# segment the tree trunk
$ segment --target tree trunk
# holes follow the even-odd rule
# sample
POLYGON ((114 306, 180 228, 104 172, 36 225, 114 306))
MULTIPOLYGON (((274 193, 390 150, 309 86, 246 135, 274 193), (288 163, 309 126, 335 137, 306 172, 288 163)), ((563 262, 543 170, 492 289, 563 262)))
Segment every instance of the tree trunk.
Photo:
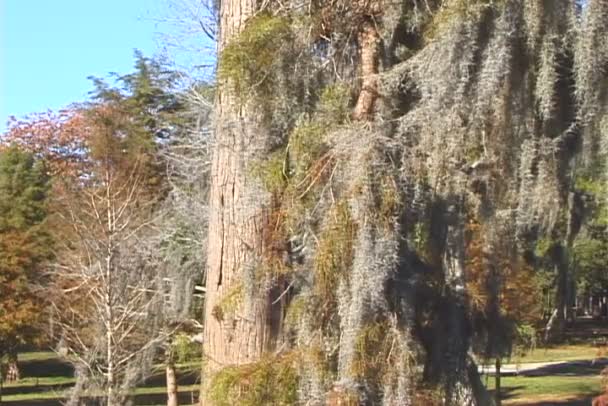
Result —
POLYGON ((569 270, 565 245, 559 245, 556 249, 553 260, 555 264, 555 268, 557 281, 557 286, 555 294, 555 310, 548 322, 545 328, 545 342, 559 342, 562 338, 566 323, 568 296, 568 278, 569 270))
POLYGON ((495 363, 495 405, 497 406, 501 406, 501 361, 500 357, 497 357, 495 363))
POLYGON ((10 352, 8 355, 7 365, 6 380, 8 382, 15 382, 20 380, 20 372, 18 364, 18 355, 14 352, 10 352))
POLYGON ((167 406, 179 406, 178 395, 178 387, 177 383, 176 376, 175 366, 171 359, 166 363, 166 375, 167 397, 167 406))
MULTIPOLYGON (((216 136, 212 163, 209 207, 210 211, 208 234, 208 245, 203 352, 204 364, 201 404, 212 404, 205 389, 216 371, 225 366, 245 364, 256 361, 268 349, 271 342, 269 284, 261 281, 256 273, 262 253, 262 233, 270 200, 269 195, 252 175, 250 165, 256 159, 262 159, 267 155, 269 136, 261 124, 261 118, 251 106, 239 100, 230 79, 218 82, 216 105, 216 136), (230 314, 218 311, 222 298, 240 288, 244 294, 230 314)), ((253 15, 256 10, 257 0, 227 0, 220 3, 219 59, 227 43, 244 28, 245 20, 253 15)))
POLYGON ((358 120, 363 120, 370 119, 373 113, 378 93, 378 85, 377 81, 379 52, 380 44, 380 38, 372 19, 365 21, 358 36, 360 59, 360 70, 362 78, 361 91, 358 97, 357 102, 353 111, 353 119, 358 120))
POLYGON ((476 399, 470 379, 467 373, 468 353, 470 342, 470 334, 466 312, 464 268, 465 260, 465 243, 458 205, 454 204, 447 209, 446 218, 446 237, 445 250, 443 258, 443 264, 448 292, 448 299, 450 303, 447 327, 447 345, 444 364, 444 382, 446 398, 445 404, 451 406, 461 406, 476 405, 476 399))

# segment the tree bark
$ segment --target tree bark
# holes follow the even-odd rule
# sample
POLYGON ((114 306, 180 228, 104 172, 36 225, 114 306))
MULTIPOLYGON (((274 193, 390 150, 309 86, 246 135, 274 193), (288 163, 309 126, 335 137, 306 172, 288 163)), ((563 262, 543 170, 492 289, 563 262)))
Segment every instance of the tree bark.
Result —
POLYGON ((465 245, 462 221, 457 203, 447 208, 446 219, 446 236, 445 249, 443 257, 443 264, 448 292, 448 299, 450 303, 447 327, 447 344, 444 363, 444 384, 446 400, 445 404, 451 406, 472 406, 477 404, 471 381, 467 373, 468 353, 470 342, 470 330, 466 313, 465 284, 465 245))
POLYGON ((364 23, 358 35, 359 50, 360 58, 360 70, 362 78, 362 86, 353 113, 353 120, 364 120, 372 118, 378 93, 378 78, 377 80, 380 42, 380 38, 375 26, 371 20, 364 21, 364 23))
POLYGON ((166 375, 167 397, 167 406, 179 406, 178 395, 178 387, 177 383, 176 376, 175 366, 171 359, 166 363, 166 375))
POLYGON ((13 352, 9 352, 8 357, 7 363, 6 382, 15 382, 20 380, 20 372, 18 364, 18 357, 17 353, 13 352))
POLYGON ((501 361, 500 357, 497 357, 495 361, 495 405, 497 406, 501 406, 501 361))
MULTIPOLYGON (((255 275, 263 250, 262 235, 267 211, 270 206, 270 196, 252 175, 249 166, 255 159, 263 159, 268 151, 269 136, 254 108, 238 99, 230 79, 218 83, 216 103, 216 139, 213 153, 209 207, 210 211, 208 238, 203 354, 204 358, 201 404, 211 405, 206 389, 214 373, 223 367, 254 362, 268 349, 271 342, 270 309, 270 286, 255 275), (241 284, 244 296, 230 314, 219 314, 216 309, 224 296, 234 291, 241 284)), ((218 54, 221 61, 222 51, 232 38, 243 30, 246 20, 254 14, 257 2, 253 0, 227 0, 221 2, 219 13, 220 29, 218 54)))

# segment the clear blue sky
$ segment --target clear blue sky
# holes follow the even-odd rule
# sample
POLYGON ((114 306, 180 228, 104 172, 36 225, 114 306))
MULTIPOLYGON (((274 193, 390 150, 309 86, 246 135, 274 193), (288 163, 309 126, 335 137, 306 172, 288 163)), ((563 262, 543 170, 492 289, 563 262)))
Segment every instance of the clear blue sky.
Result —
POLYGON ((162 17, 164 0, 0 0, 0 133, 4 130, 8 115, 22 116, 29 113, 61 108, 73 102, 83 101, 91 87, 87 75, 106 77, 108 72, 128 73, 133 65, 133 52, 135 48, 142 50, 147 57, 157 53, 158 28, 154 20, 162 17))

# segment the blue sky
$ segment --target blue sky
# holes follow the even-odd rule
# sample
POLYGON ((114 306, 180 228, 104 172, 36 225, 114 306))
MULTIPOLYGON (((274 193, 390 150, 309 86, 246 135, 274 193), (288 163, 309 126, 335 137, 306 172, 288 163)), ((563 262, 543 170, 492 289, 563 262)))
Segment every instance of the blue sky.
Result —
POLYGON ((29 113, 61 108, 71 103, 84 100, 92 86, 87 77, 91 75, 104 77, 110 72, 126 73, 131 71, 133 64, 133 52, 135 48, 142 50, 147 57, 159 52, 158 37, 159 27, 155 21, 162 17, 164 0, 0 0, 0 133, 4 130, 8 115, 22 116, 29 113))

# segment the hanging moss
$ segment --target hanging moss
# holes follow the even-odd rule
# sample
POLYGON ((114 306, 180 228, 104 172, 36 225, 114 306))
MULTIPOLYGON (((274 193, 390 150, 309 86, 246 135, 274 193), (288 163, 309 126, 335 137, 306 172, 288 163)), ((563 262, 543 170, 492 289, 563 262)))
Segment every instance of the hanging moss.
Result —
POLYGON ((317 111, 317 119, 323 124, 332 126, 332 125, 344 123, 349 117, 351 109, 350 103, 351 99, 350 88, 345 84, 339 83, 335 83, 324 88, 320 96, 317 111))
POLYGON ((309 311, 307 298, 302 296, 298 296, 292 300, 287 309, 285 320, 285 325, 289 328, 295 328, 305 315, 307 311, 309 311))
POLYGON ((200 356, 200 344, 192 342, 190 335, 183 333, 178 333, 175 337, 172 344, 172 350, 175 355, 176 361, 182 363, 190 361, 200 356))
POLYGON ((261 180, 266 190, 274 194, 278 193, 285 188, 287 180, 286 171, 286 155, 285 150, 281 149, 274 152, 264 159, 253 163, 251 169, 251 174, 261 180))
POLYGON ((377 212, 376 216, 378 217, 379 223, 384 229, 392 229, 395 217, 402 206, 400 193, 393 178, 391 176, 385 175, 380 179, 379 186, 379 199, 377 212))
POLYGON ((468 145, 465 154, 465 158, 467 163, 472 164, 482 158, 484 154, 483 144, 481 142, 477 142, 470 145, 468 145))
POLYGON ((284 196, 286 229, 291 232, 296 231, 301 224, 306 215, 318 202, 319 194, 332 171, 334 162, 332 157, 328 153, 329 148, 325 141, 325 136, 330 129, 317 121, 307 121, 299 124, 293 131, 289 141, 290 177, 284 196))
POLYGON ((403 338, 398 336, 388 320, 380 320, 368 324, 362 328, 358 335, 355 346, 355 357, 350 367, 350 371, 353 377, 366 382, 370 385, 374 385, 379 388, 384 386, 388 383, 399 379, 399 375, 403 373, 403 369, 410 363, 410 354, 401 351, 400 342, 403 338))
POLYGON ((536 241, 536 243, 534 251, 536 257, 541 258, 545 257, 549 252, 549 250, 553 247, 555 243, 553 239, 549 237, 544 237, 536 241))
POLYGON ((444 405, 444 396, 443 392, 441 388, 437 386, 421 386, 414 391, 413 395, 412 404, 415 405, 436 406, 440 406, 444 405))
POLYGON ((575 188, 583 192, 591 194, 597 198, 605 197, 606 189, 605 181, 600 179, 595 179, 591 177, 587 176, 578 176, 575 180, 575 188))
POLYGON ((448 27, 456 21, 477 20, 481 14, 504 3, 504 0, 452 0, 445 3, 434 16, 432 20, 426 28, 424 35, 426 39, 431 40, 438 36, 448 27))
MULTIPOLYGON (((254 275, 256 281, 262 283, 270 277, 271 279, 290 275, 293 270, 293 268, 284 263, 280 257, 283 251, 270 247, 269 251, 265 256, 260 266, 255 270, 254 275)), ((274 239, 277 242, 285 241, 285 237, 278 237, 274 239)))
POLYGON ((420 221, 415 224, 413 232, 413 243, 417 253, 422 259, 429 260, 430 258, 430 247, 429 247, 431 238, 430 231, 430 226, 427 221, 420 221))
POLYGON ((330 215, 330 222, 321 234, 319 244, 314 262, 315 282, 315 287, 316 293, 327 301, 333 302, 339 281, 351 267, 353 256, 353 245, 356 234, 356 225, 351 215, 347 202, 343 201, 336 204, 330 215))
POLYGON ((291 33, 289 19, 279 16, 273 16, 264 12, 253 17, 247 21, 244 30, 223 49, 218 67, 218 78, 230 82, 235 89, 237 94, 241 95, 245 90, 253 90, 263 93, 271 87, 273 67, 278 58, 279 53, 283 45, 290 42, 291 33))
POLYGON ((360 406, 362 403, 359 393, 353 390, 338 388, 336 388, 329 393, 327 397, 326 404, 328 406, 360 406))
POLYGON ((382 379, 382 375, 387 365, 391 344, 390 325, 385 321, 381 321, 372 323, 364 327, 360 332, 356 342, 356 353, 355 358, 351 366, 351 372, 355 377, 368 379, 371 382, 378 382, 382 379))
POLYGON ((239 306, 243 299, 244 292, 243 283, 236 283, 226 292, 212 310, 212 315, 219 321, 223 321, 226 316, 230 314, 234 314, 239 306))
POLYGON ((296 179, 301 179, 312 165, 327 149, 323 141, 323 137, 325 130, 321 124, 313 122, 305 122, 295 128, 290 139, 289 149, 293 164, 292 173, 296 179))
POLYGON ((215 405, 222 406, 240 405, 245 406, 274 405, 278 406, 295 404, 297 399, 298 375, 295 367, 298 356, 294 353, 281 356, 266 356, 254 363, 243 365, 226 367, 214 375, 209 386, 209 396, 215 405))

